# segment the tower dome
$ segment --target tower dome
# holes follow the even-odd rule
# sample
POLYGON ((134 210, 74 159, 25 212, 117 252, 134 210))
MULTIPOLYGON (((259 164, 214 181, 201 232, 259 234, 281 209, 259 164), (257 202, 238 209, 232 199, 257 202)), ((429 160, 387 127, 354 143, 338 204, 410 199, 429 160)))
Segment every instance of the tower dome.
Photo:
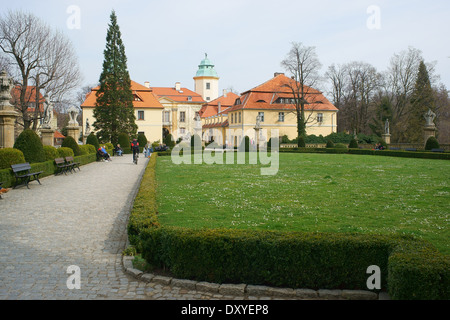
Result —
POLYGON ((194 78, 195 82, 195 92, 201 95, 204 100, 208 102, 218 98, 219 88, 219 77, 212 63, 208 58, 207 54, 205 52, 205 58, 201 62, 198 70, 194 78))
POLYGON ((205 52, 205 57, 201 62, 199 66, 199 68, 197 72, 196 77, 212 77, 219 78, 217 73, 215 69, 214 70, 214 66, 212 63, 208 58, 206 53, 205 52))

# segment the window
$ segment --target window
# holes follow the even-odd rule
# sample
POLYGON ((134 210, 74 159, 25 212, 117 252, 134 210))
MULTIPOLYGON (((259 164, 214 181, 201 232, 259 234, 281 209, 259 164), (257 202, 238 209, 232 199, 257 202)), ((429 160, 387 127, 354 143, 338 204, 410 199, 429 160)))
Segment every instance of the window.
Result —
POLYGON ((206 97, 206 100, 209 101, 212 99, 210 97, 206 97))
POLYGON ((283 112, 279 112, 279 117, 278 121, 280 122, 284 122, 285 120, 285 113, 283 112))
POLYGON ((323 123, 323 113, 318 113, 317 116, 317 122, 319 123, 323 123))
POLYGON ((186 120, 186 114, 183 110, 181 113, 180 111, 180 122, 185 122, 186 120))
POLYGON ((235 123, 234 122, 234 113, 232 113, 231 116, 231 124, 235 123))
POLYGON ((239 113, 239 123, 241 123, 242 122, 241 113, 240 111, 239 113))
POLYGON ((164 115, 163 122, 168 123, 170 122, 170 111, 165 111, 163 117, 164 115))
POLYGON ((144 120, 144 111, 138 111, 138 120, 144 120))
POLYGON ((197 119, 199 116, 199 112, 195 112, 195 116, 194 120, 198 120, 197 119))
POLYGON ((192 96, 188 96, 188 98, 187 98, 190 103, 192 100, 192 96))
POLYGON ((264 112, 259 112, 258 115, 260 119, 260 122, 264 122, 264 112))
POLYGON ((210 83, 206 83, 206 89, 209 90, 211 89, 211 84, 210 83))
POLYGON ((182 135, 186 133, 186 129, 184 128, 180 128, 180 134, 182 134, 182 135))

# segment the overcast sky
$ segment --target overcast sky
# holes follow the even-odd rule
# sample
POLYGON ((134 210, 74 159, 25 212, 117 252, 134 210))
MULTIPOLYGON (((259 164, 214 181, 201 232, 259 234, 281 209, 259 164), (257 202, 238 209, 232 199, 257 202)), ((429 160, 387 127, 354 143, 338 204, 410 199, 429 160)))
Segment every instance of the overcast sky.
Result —
POLYGON ((206 52, 220 76, 220 90, 232 87, 237 93, 250 89, 270 79, 275 72, 283 72, 280 63, 285 57, 294 41, 315 47, 324 72, 332 63, 339 64, 355 61, 362 61, 372 64, 379 71, 386 70, 391 57, 411 46, 422 51, 426 62, 437 61, 436 70, 445 86, 450 90, 450 0, 419 1, 403 0, 342 0, 338 1, 324 0, 309 1, 289 0, 221 0, 181 0, 163 1, 125 0, 55 1, 15 0, 1 6, 2 13, 9 9, 22 9, 33 13, 51 25, 61 30, 71 39, 78 54, 85 84, 97 84, 101 71, 109 18, 112 8, 116 11, 128 59, 128 68, 132 79, 142 84, 149 80, 152 86, 171 86, 180 81, 183 87, 194 90, 193 78, 206 52))

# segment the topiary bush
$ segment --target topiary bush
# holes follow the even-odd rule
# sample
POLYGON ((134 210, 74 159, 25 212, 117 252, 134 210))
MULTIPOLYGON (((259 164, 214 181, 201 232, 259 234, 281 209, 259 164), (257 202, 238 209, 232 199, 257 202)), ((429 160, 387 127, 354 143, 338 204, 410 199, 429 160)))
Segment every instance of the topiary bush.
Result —
POLYGON ((17 149, 13 148, 3 148, 5 149, 0 149, 0 170, 3 169, 9 169, 11 165, 15 164, 26 163, 25 158, 23 152, 17 149))
POLYGON ((26 162, 32 163, 45 162, 46 158, 45 152, 40 138, 34 131, 30 129, 25 129, 19 136, 14 144, 14 148, 21 150, 23 152, 26 162))
POLYGON ((65 147, 70 148, 73 150, 74 156, 78 156, 81 155, 81 151, 77 142, 72 137, 68 136, 63 140, 61 147, 65 147))
POLYGON ((123 150, 125 151, 123 152, 128 152, 130 149, 131 144, 129 136, 125 133, 120 133, 118 137, 118 142, 123 150))
POLYGON ((239 145, 239 150, 242 151, 249 152, 250 150, 250 138, 247 136, 245 136, 244 139, 243 138, 240 147, 239 145))
POLYGON ((357 140, 353 138, 350 142, 349 146, 348 147, 352 149, 356 149, 358 148, 358 144, 357 140))
POLYGON ((198 145, 200 150, 202 148, 202 144, 201 137, 197 134, 191 136, 191 148, 194 150, 197 143, 197 147, 198 145))
POLYGON ((52 146, 46 146, 48 145, 44 146, 43 146, 45 154, 46 154, 46 161, 52 161, 57 158, 59 157, 59 156, 58 152, 56 148, 52 146))
POLYGON ((93 145, 95 148, 95 150, 98 150, 99 146, 99 142, 96 135, 93 133, 92 133, 87 137, 86 144, 93 145))
POLYGON ((429 151, 433 149, 439 149, 440 147, 438 140, 435 137, 431 136, 431 138, 430 136, 426 142, 425 149, 425 150, 429 151))
POLYGON ((175 142, 172 135, 170 134, 169 134, 164 138, 163 143, 165 144, 170 148, 172 149, 175 145, 175 142))
POLYGON ((62 158, 74 156, 74 153, 72 149, 67 147, 61 147, 57 149, 58 151, 59 157, 64 157, 62 158))
POLYGON ((145 135, 146 134, 141 133, 139 134, 138 135, 137 140, 139 144, 140 148, 140 151, 143 152, 145 146, 148 142, 148 140, 145 135))
POLYGON ((88 150, 88 154, 92 154, 97 152, 98 148, 97 149, 94 145, 88 144, 87 144, 83 147, 88 150))
POLYGON ((334 148, 335 147, 334 143, 330 140, 328 140, 326 146, 326 148, 334 148))

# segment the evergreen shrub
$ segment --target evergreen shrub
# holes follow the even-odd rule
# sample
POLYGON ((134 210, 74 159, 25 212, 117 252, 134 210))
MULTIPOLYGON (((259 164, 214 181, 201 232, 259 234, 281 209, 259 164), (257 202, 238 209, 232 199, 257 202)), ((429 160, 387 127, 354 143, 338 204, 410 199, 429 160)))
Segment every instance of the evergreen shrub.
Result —
POLYGON ((352 149, 356 149, 358 148, 358 144, 357 140, 353 138, 350 142, 348 147, 352 149))
POLYGON ((57 149, 58 151, 59 157, 64 157, 62 158, 69 157, 74 157, 74 154, 73 149, 72 149, 68 147, 61 147, 57 149))
POLYGON ((432 136, 428 138, 426 142, 425 149, 427 151, 431 151, 433 149, 439 149, 440 147, 438 140, 434 137, 432 136))
POLYGON ((34 131, 30 129, 25 129, 19 136, 16 140, 15 145, 14 143, 14 148, 18 149, 22 151, 25 158, 26 162, 33 163, 44 162, 46 159, 46 155, 40 138, 34 131))
POLYGON ((12 148, 3 148, 5 149, 0 149, 0 170, 3 169, 9 169, 11 165, 15 164, 26 163, 25 158, 23 152, 18 149, 12 148))
POLYGON ((43 146, 45 154, 46 154, 46 161, 52 161, 57 158, 59 157, 59 156, 58 152, 56 148, 52 146, 48 146, 46 145, 44 146, 43 146))
POLYGON ((93 145, 95 148, 95 150, 98 150, 99 146, 99 142, 96 135, 93 133, 92 133, 87 137, 86 144, 93 145))
POLYGON ((326 148, 334 148, 335 147, 334 143, 330 140, 328 140, 326 146, 326 148))
POLYGON ((74 156, 78 156, 81 155, 81 151, 79 146, 77 142, 72 137, 68 136, 63 140, 61 147, 65 147, 69 148, 73 150, 74 156))

